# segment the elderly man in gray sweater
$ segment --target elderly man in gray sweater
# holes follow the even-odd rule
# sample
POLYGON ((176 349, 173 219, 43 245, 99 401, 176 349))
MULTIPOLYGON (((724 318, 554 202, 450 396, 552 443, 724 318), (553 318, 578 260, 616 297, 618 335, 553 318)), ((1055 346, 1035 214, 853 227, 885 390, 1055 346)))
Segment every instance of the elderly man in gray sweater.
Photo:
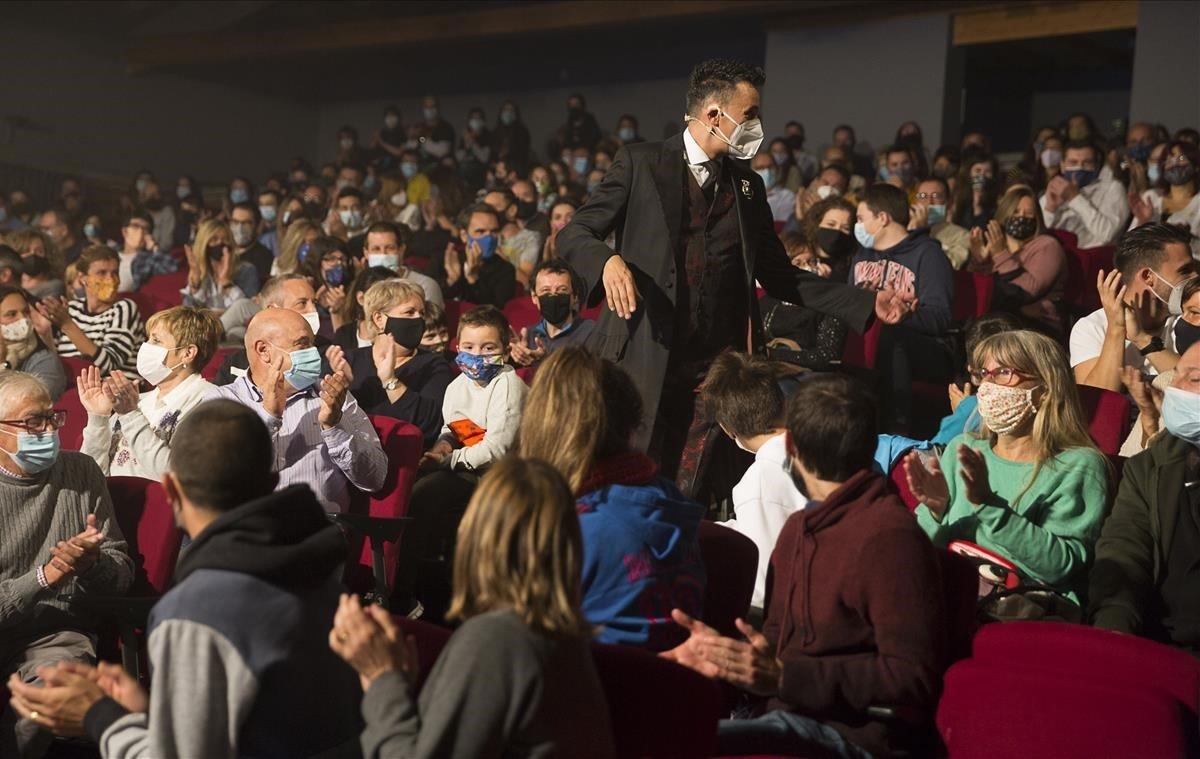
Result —
MULTIPOLYGON (((0 371, 0 616, 0 677, 36 683, 38 669, 65 660, 87 661, 94 658, 94 620, 67 599, 74 592, 125 593, 133 577, 133 565, 114 516, 104 476, 92 458, 77 452, 59 452, 58 429, 63 421, 62 412, 54 412, 48 391, 39 379, 21 371, 0 371)), ((0 757, 41 755, 52 736, 30 720, 17 721, 11 708, 0 709, 0 757)))

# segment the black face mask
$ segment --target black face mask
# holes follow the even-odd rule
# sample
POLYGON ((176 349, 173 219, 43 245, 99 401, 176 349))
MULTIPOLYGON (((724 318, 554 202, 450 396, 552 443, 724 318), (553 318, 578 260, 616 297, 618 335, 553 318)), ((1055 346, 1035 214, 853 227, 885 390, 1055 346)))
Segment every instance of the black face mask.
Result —
POLYGON ((853 253, 856 247, 856 241, 852 236, 838 229, 828 228, 817 228, 817 241, 820 248, 829 256, 834 259, 844 259, 853 253))
POLYGON ((222 259, 226 246, 224 243, 217 242, 215 243, 209 243, 206 247, 206 255, 209 261, 215 264, 222 259))
POLYGON ((155 212, 161 210, 164 206, 163 202, 160 198, 154 197, 156 198, 151 198, 144 201, 143 205, 147 210, 155 212))
POLYGON ((1193 325, 1183 319, 1179 319, 1174 327, 1175 347, 1177 354, 1182 355, 1190 347, 1195 344, 1200 342, 1200 326, 1193 325))
POLYGON ((571 295, 566 293, 546 295, 538 296, 539 308, 542 316, 548 324, 561 325, 571 316, 571 295))
POLYGON ((1006 221, 1004 227, 1004 231, 1015 240, 1023 241, 1029 239, 1036 233, 1037 225, 1036 219, 1032 217, 1020 216, 1011 216, 1006 221))
POLYGON ((1182 166, 1174 166, 1162 172, 1163 179, 1171 186, 1177 186, 1186 184, 1192 180, 1195 175, 1195 168, 1189 164, 1182 166))
POLYGON ((810 496, 803 478, 796 470, 790 457, 785 460, 784 465, 785 470, 797 490, 806 500, 810 500, 810 496))
POLYGON ((517 219, 523 221, 527 221, 536 215, 538 208, 537 203, 520 200, 516 200, 516 209, 515 214, 517 219))
POLYGON ((424 319, 420 317, 404 318, 388 316, 386 322, 386 330, 397 344, 407 350, 413 350, 419 346, 425 330, 425 324, 424 319))

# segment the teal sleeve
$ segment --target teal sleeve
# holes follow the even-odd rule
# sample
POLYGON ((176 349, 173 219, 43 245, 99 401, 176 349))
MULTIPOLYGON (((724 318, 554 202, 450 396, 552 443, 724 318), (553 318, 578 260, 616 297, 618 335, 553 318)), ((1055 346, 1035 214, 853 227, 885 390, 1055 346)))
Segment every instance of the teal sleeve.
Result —
POLYGON ((915 511, 918 523, 936 546, 943 547, 956 538, 954 527, 959 518, 958 489, 959 484, 957 451, 960 444, 964 442, 960 434, 950 441, 938 460, 947 483, 948 497, 946 510, 941 521, 936 521, 926 504, 920 504, 915 511))

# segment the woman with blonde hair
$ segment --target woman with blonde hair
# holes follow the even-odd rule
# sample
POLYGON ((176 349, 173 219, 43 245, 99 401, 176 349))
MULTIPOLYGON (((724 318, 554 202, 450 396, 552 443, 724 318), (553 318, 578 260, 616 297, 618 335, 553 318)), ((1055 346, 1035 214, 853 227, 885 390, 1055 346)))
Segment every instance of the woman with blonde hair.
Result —
POLYGON ((442 407, 446 389, 453 378, 451 366, 438 355, 420 347, 425 328, 424 310, 426 305, 422 288, 418 284, 394 278, 377 282, 368 289, 362 300, 366 326, 372 338, 372 346, 356 349, 347 355, 342 347, 333 344, 326 352, 332 371, 341 371, 351 382, 350 390, 358 403, 367 413, 388 416, 410 422, 422 429, 426 449, 435 443, 443 423, 442 407))
POLYGON ((909 487, 921 502, 916 511, 918 522, 938 547, 955 540, 970 541, 1007 558, 1017 566, 1027 584, 1047 585, 1078 604, 1106 509, 1108 493, 1108 464, 1091 439, 1063 348, 1050 338, 1034 331, 1018 330, 993 335, 980 342, 972 354, 970 373, 977 390, 978 410, 982 423, 979 433, 966 433, 952 440, 939 460, 927 468, 915 452, 903 460, 909 487))
POLYGON ((297 271, 301 262, 306 256, 309 245, 322 235, 321 227, 310 219, 304 218, 291 221, 283 235, 278 256, 273 264, 271 272, 272 277, 282 274, 288 274, 297 271))
POLYGON ((231 231, 225 222, 213 218, 199 222, 194 242, 185 248, 189 269, 186 287, 182 290, 184 306, 212 309, 219 315, 238 301, 256 295, 259 289, 257 273, 251 263, 241 262, 233 242, 231 231))
POLYGON ((1047 231, 1036 194, 1026 186, 1018 186, 1008 190, 998 203, 995 218, 988 222, 986 231, 978 227, 970 231, 968 269, 974 272, 993 275, 994 283, 991 309, 1019 314, 1057 331, 1062 327, 1057 304, 1062 299, 1067 277, 1067 258, 1059 241, 1047 231))
POLYGON ((359 672, 365 696, 361 705, 366 726, 361 738, 363 756, 384 759, 395 757, 612 757, 614 750, 607 707, 588 645, 591 630, 580 609, 581 537, 571 493, 561 476, 544 462, 510 457, 495 464, 481 481, 459 526, 450 616, 463 621, 444 647, 414 703, 413 693, 419 674, 414 645, 378 605, 363 610, 355 597, 343 595, 330 634, 330 647, 359 672))
POLYGON ((686 499, 671 480, 658 476, 656 463, 643 453, 632 450, 629 441, 641 422, 642 401, 626 372, 579 347, 568 346, 553 352, 541 365, 528 396, 518 437, 520 456, 549 461, 565 478, 575 494, 584 544, 583 610, 591 624, 602 627, 596 638, 602 642, 631 644, 655 650, 666 650, 681 642, 680 628, 671 622, 671 608, 681 608, 692 616, 701 614, 706 572, 699 553, 698 530, 705 511, 701 505, 686 499))

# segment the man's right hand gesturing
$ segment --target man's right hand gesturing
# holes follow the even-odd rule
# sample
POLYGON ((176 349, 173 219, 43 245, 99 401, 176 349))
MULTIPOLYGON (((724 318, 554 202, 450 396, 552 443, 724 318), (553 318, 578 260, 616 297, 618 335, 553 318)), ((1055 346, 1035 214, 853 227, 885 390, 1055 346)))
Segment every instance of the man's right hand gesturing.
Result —
POLYGON ((605 264, 602 277, 608 306, 619 316, 624 319, 630 319, 637 306, 637 301, 640 296, 630 269, 619 255, 613 254, 605 264))

